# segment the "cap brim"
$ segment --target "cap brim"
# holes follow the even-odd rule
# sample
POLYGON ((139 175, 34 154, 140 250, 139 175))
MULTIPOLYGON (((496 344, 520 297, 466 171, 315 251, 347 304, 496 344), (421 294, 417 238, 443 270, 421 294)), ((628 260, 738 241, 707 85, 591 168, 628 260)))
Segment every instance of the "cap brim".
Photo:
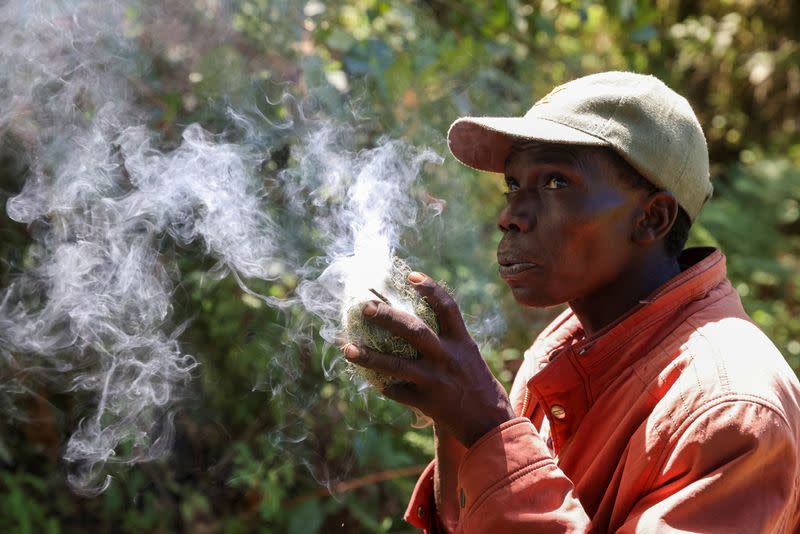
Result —
POLYGON ((499 173, 504 173, 505 162, 515 140, 527 140, 563 144, 570 144, 592 146, 609 146, 608 142, 600 138, 568 126, 545 119, 528 117, 465 117, 457 120, 452 124, 448 132, 448 146, 453 155, 462 163, 477 170, 499 173))

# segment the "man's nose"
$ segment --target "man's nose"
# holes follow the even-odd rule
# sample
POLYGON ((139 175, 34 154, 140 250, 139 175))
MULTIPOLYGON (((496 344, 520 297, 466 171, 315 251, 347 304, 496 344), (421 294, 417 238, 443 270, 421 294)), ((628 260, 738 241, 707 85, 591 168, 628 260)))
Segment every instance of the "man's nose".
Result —
POLYGON ((503 209, 498 218, 498 227, 503 233, 511 231, 522 232, 529 232, 533 224, 533 216, 530 209, 517 202, 511 202, 503 209))

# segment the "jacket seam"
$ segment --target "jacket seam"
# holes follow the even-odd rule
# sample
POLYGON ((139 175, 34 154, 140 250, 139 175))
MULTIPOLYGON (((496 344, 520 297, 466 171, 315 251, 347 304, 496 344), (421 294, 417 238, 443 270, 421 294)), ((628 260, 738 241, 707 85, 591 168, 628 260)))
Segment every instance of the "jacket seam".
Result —
MULTIPOLYGON (((658 454, 659 459, 661 458, 669 442, 669 437, 661 430, 660 425, 655 425, 654 431, 658 436, 660 443, 658 454)), ((651 472, 647 475, 645 487, 648 492, 652 482, 651 479, 657 471, 656 467, 660 468, 660 461, 657 465, 651 462, 650 467, 651 472)), ((646 389, 647 395, 654 401, 653 410, 660 399, 647 389, 646 389)), ((667 416, 674 426, 676 423, 672 413, 668 411, 667 416)), ((639 376, 640 379, 647 388, 648 384, 643 377, 639 376)), ((681 404, 681 408, 685 411, 685 405, 681 404)), ((670 365, 674 364, 675 359, 670 361, 670 365)), ((638 376, 638 372, 633 374, 638 376)), ((652 408, 650 412, 652 415, 652 408)), ((663 347, 661 349, 663 352, 663 347)))
POLYGON ((706 341, 709 347, 713 350, 715 355, 719 357, 714 360, 715 365, 720 376, 721 381, 725 391, 729 392, 732 390, 728 376, 727 369, 724 365, 724 361, 720 358, 719 358, 720 355, 715 345, 709 341, 703 330, 704 325, 698 325, 693 316, 691 316, 686 319, 686 323, 693 327, 699 337, 706 341), (719 365, 722 365, 721 369, 719 365))
POLYGON ((532 424, 529 418, 524 418, 527 420, 522 420, 523 416, 518 416, 496 427, 483 436, 468 449, 461 460, 461 466, 474 455, 474 451, 479 449, 483 444, 488 442, 498 435, 502 435, 505 431, 513 428, 519 425, 532 424))
POLYGON ((493 484, 480 495, 473 506, 464 516, 464 521, 470 516, 478 510, 488 501, 489 497, 504 487, 532 472, 536 471, 548 466, 557 467, 554 461, 550 458, 546 458, 519 468, 499 480, 493 484))
MULTIPOLYGON (((672 328, 668 334, 664 336, 660 342, 654 347, 648 351, 634 363, 634 373, 645 386, 654 378, 645 376, 641 372, 641 367, 640 363, 650 358, 654 350, 659 350, 665 357, 669 358, 669 355, 664 348, 664 342, 669 339, 675 337, 675 333, 680 325, 672 328)), ((702 332, 702 325, 698 325, 694 317, 703 310, 698 310, 687 317, 682 321, 692 327, 697 336, 707 340, 707 338, 702 332)), ((693 356, 688 347, 685 343, 678 351, 678 353, 670 359, 670 364, 679 358, 683 354, 687 354, 691 357, 693 356)), ((728 379, 727 370, 724 366, 721 370, 722 379, 726 388, 726 392, 730 392, 729 380, 728 379)), ((614 379, 606 385, 604 389, 613 385, 614 379)), ((731 293, 727 290, 721 298, 731 293)), ((648 394, 657 401, 660 400, 651 394, 648 394)))
MULTIPOLYGON (((620 350, 626 346, 626 342, 641 336, 653 327, 657 327, 659 322, 676 311, 698 300, 697 298, 704 293, 708 294, 711 290, 715 289, 721 285, 721 283, 709 289, 702 290, 698 289, 690 293, 686 299, 682 299, 669 306, 663 308, 661 312, 652 314, 649 318, 641 323, 639 328, 635 332, 623 339, 615 340, 607 349, 607 354, 597 361, 592 363, 592 368, 599 367, 608 360, 614 358, 620 350)), ((704 309, 730 294, 732 287, 716 298, 707 302, 704 309)), ((701 311, 701 309, 686 318, 689 319, 701 311)))
MULTIPOLYGON (((747 403, 763 407, 775 413, 783 423, 788 430, 792 428, 785 416, 776 405, 767 399, 754 394, 726 394, 726 395, 707 401, 701 405, 695 413, 684 421, 680 428, 670 435, 662 446, 657 463, 653 462, 651 470, 643 489, 643 494, 656 489, 654 485, 657 474, 663 466, 667 458, 666 452, 674 450, 675 444, 691 425, 714 408, 724 404, 747 403)), ((660 431, 658 436, 663 436, 660 431)))

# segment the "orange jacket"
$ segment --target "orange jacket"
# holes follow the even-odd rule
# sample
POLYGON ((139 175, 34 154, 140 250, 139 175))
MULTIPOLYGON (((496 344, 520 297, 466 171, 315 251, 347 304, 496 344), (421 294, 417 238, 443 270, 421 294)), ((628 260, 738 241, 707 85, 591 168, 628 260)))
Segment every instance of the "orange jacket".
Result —
POLYGON ((528 352, 512 388, 511 400, 519 417, 497 427, 467 450, 459 445, 450 447, 458 457, 434 460, 420 478, 407 511, 406 520, 427 532, 454 531, 462 533, 667 532, 783 533, 800 531, 798 509, 800 418, 800 383, 775 346, 749 319, 726 276, 724 255, 714 249, 689 249, 680 260, 692 264, 629 313, 593 337, 586 339, 574 314, 568 309, 544 331, 528 352), (433 493, 433 469, 443 469, 439 477, 454 489, 441 496, 438 513, 433 493))

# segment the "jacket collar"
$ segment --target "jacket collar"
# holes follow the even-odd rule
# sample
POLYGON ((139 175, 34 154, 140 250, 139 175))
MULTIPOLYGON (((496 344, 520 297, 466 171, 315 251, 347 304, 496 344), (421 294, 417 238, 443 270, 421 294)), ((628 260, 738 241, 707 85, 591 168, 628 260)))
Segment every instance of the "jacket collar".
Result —
POLYGON ((580 322, 570 308, 561 314, 543 333, 538 340, 536 354, 545 359, 533 367, 540 369, 528 382, 528 387, 549 414, 555 403, 567 411, 568 417, 560 422, 562 439, 571 434, 596 398, 610 382, 662 340, 668 333, 678 314, 692 302, 701 299, 726 279, 725 258, 719 250, 707 247, 686 249, 680 257, 682 272, 661 286, 638 305, 614 322, 590 337, 585 337, 580 322))

